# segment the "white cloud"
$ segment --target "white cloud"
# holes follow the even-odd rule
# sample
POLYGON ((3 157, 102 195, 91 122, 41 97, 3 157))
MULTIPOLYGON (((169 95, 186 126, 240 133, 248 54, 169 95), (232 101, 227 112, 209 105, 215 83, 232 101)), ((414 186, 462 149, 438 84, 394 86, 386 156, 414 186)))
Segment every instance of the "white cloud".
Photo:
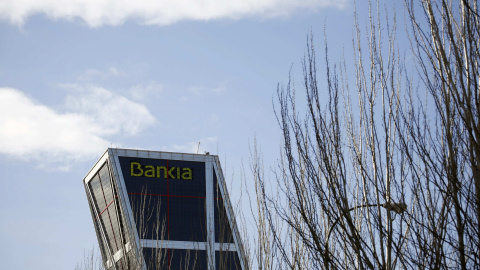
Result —
POLYGON ((116 77, 125 76, 124 72, 121 71, 114 67, 110 67, 106 70, 88 69, 79 76, 78 75, 78 80, 81 81, 92 81, 96 79, 106 79, 112 77, 116 77))
POLYGON ((105 136, 122 133, 135 134, 153 123, 154 119, 144 106, 128 100, 99 87, 77 87, 74 92, 67 97, 68 112, 61 113, 37 102, 20 91, 12 88, 0 88, 0 154, 20 159, 36 161, 41 166, 53 169, 67 169, 72 162, 84 160, 96 157, 111 144, 105 136))
POLYGON ((210 137, 206 138, 203 138, 198 141, 193 141, 180 145, 174 144, 163 150, 168 151, 169 151, 185 153, 197 153, 197 149, 199 154, 203 154, 206 150, 207 151, 211 153, 215 153, 217 149, 217 137, 210 137), (200 145, 199 147, 199 143, 200 141, 200 145))
POLYGON ((73 93, 66 97, 66 109, 85 116, 97 125, 95 132, 102 135, 110 135, 122 133, 128 135, 134 135, 155 122, 154 118, 145 106, 127 99, 127 98, 115 94, 103 88, 96 86, 88 86, 73 84, 70 85, 62 85, 73 93))
POLYGON ((189 88, 189 91, 197 95, 201 95, 209 93, 217 94, 221 94, 227 91, 227 87, 228 81, 223 81, 218 84, 217 85, 216 87, 212 88, 201 86, 194 86, 189 88))
POLYGON ((164 87, 163 85, 158 83, 152 82, 152 83, 145 85, 141 85, 141 84, 133 86, 129 91, 132 98, 139 101, 143 101, 144 100, 158 97, 163 91, 164 87))
POLYGON ((271 17, 285 15, 297 9, 301 9, 331 6, 341 8, 346 4, 347 0, 227 0, 139 0, 135 1, 129 0, 70 0, 66 1, 50 0, 0 0, 0 18, 15 24, 23 24, 28 17, 35 14, 44 14, 53 19, 64 19, 68 20, 81 19, 93 28, 104 25, 120 25, 130 18, 144 24, 167 25, 183 20, 207 20, 224 18, 237 19, 248 16, 271 17))

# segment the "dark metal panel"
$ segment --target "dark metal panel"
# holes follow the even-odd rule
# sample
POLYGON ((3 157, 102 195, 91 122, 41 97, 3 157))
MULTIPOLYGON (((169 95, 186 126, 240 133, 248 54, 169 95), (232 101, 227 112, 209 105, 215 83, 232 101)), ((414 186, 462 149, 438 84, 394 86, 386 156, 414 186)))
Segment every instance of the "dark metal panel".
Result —
POLYGON ((141 239, 187 241, 206 241, 205 199, 206 195, 205 182, 205 162, 200 162, 126 157, 119 157, 120 164, 126 188, 138 231, 141 239))
POLYGON ((215 253, 216 265, 216 269, 227 270, 240 270, 241 268, 239 257, 237 252, 229 251, 216 251, 215 253))
POLYGON ((173 249, 164 249, 144 248, 143 251, 147 265, 147 270, 174 269, 188 269, 203 270, 207 269, 207 254, 205 250, 195 250, 173 249))
POLYGON ((232 232, 226 211, 224 206, 224 202, 221 193, 219 189, 218 182, 215 169, 213 174, 214 190, 214 200, 215 206, 214 211, 215 233, 215 243, 234 243, 232 232))

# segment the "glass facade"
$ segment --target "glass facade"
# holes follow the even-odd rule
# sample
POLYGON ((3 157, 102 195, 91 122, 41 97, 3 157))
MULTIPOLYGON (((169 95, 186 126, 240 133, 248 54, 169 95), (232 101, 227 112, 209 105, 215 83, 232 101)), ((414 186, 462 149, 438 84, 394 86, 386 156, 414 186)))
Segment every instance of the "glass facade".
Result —
POLYGON ((173 160, 149 159, 144 159, 125 157, 119 157, 121 167, 126 189, 133 211, 137 228, 143 239, 206 242, 206 214, 205 166, 205 162, 193 162, 173 160), (188 179, 182 179, 182 174, 188 179))
POLYGON ((227 214, 230 203, 225 195, 223 175, 215 168, 219 165, 217 156, 176 154, 169 153, 118 149, 109 149, 101 160, 92 170, 84 180, 90 207, 105 267, 111 269, 244 269, 238 248, 242 244, 237 242, 232 226, 234 217, 227 214))
POLYGON ((120 214, 119 202, 113 180, 109 171, 108 164, 104 163, 100 169, 88 183, 88 193, 91 195, 89 203, 94 219, 94 224, 97 234, 102 255, 105 257, 109 254, 109 265, 116 264, 119 269, 126 267, 126 261, 122 259, 127 251, 123 248, 127 245, 126 237, 126 233, 123 227, 123 218, 120 214))
POLYGON ((220 189, 216 175, 215 171, 213 175, 214 199, 215 206, 214 210, 215 232, 215 243, 234 243, 233 237, 224 205, 223 198, 221 194, 220 189))

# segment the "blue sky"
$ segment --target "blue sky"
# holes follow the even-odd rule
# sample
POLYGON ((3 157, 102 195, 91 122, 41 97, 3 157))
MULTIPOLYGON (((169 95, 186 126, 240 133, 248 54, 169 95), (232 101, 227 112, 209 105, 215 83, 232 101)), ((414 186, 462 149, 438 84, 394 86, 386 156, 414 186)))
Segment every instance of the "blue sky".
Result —
MULTIPOLYGON (((290 67, 301 92, 301 59, 305 53, 307 33, 313 29, 318 52, 322 50, 324 25, 329 40, 332 61, 340 60, 342 47, 351 48, 354 9, 352 1, 311 0, 307 1, 280 0, 248 1, 109 1, 72 0, 67 2, 43 0, 34 1, 0 0, 0 259, 3 269, 71 269, 82 259, 84 251, 96 245, 96 238, 82 183, 82 179, 107 147, 134 148, 180 152, 195 152, 200 141, 200 153, 207 151, 219 155, 231 185, 232 198, 239 197, 239 178, 242 160, 248 171, 249 149, 255 136, 269 165, 278 157, 281 141, 272 106, 278 82, 287 82, 290 67)), ((361 21, 367 21, 366 7, 358 4, 361 21)))

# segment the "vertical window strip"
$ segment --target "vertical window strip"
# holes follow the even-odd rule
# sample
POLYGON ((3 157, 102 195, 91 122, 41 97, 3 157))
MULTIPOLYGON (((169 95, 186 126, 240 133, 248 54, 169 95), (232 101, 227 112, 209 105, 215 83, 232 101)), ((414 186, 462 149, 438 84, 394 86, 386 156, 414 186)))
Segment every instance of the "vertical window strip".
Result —
MULTIPOLYGON (((115 244, 116 249, 115 252, 119 250, 118 245, 116 238, 115 232, 113 228, 113 224, 112 224, 110 212, 107 206, 107 211, 108 217, 112 232, 115 244)), ((107 204, 107 203, 103 186, 101 177, 100 180, 100 184, 102 191, 103 196, 105 204, 106 206, 107 204)), ((101 171, 105 169, 103 168, 106 168, 105 164, 100 170, 101 171)))

